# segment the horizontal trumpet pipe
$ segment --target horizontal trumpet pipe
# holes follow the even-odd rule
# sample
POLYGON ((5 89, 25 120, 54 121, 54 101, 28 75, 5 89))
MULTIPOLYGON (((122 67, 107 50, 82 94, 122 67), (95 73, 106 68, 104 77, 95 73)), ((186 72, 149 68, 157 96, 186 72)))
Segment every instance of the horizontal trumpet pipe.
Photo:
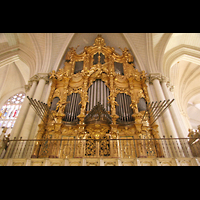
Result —
POLYGON ((163 111, 170 101, 170 99, 168 99, 160 109, 158 113, 157 111, 157 113, 154 117, 154 119, 163 111))
POLYGON ((161 112, 153 122, 152 124, 151 122, 151 126, 163 113, 171 104, 175 99, 172 99, 169 103, 161 112))

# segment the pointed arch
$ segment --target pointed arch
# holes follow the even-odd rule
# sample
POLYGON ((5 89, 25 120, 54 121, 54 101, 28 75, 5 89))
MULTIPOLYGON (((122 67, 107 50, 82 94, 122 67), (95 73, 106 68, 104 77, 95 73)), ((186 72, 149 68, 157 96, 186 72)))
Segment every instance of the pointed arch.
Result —
POLYGON ((182 44, 177 47, 174 48, 170 50, 165 54, 163 62, 163 72, 166 76, 170 77, 170 70, 172 65, 181 60, 184 60, 198 64, 200 64, 200 49, 192 47, 192 46, 182 44))

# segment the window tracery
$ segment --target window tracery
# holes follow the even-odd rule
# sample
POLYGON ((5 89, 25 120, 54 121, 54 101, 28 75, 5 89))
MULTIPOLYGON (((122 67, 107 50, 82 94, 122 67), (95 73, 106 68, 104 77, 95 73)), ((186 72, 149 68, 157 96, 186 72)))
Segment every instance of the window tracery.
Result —
POLYGON ((13 128, 20 111, 22 104, 25 98, 25 94, 23 93, 17 93, 8 99, 2 107, 0 111, 0 124, 1 134, 4 129, 6 130, 5 135, 8 135, 11 131, 12 127, 13 128))

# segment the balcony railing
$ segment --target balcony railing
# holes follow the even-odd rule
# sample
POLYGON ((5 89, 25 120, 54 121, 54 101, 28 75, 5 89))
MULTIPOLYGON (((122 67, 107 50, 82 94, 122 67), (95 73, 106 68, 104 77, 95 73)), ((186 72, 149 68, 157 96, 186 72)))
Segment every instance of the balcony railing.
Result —
POLYGON ((97 158, 101 157, 116 158, 153 158, 172 157, 176 158, 183 157, 200 157, 200 143, 198 142, 198 138, 193 138, 192 141, 188 138, 171 138, 149 139, 133 139, 131 136, 126 138, 116 139, 98 139, 100 140, 92 139, 59 139, 37 140, 12 140, 8 141, 7 146, 2 147, 0 153, 1 158, 97 158))

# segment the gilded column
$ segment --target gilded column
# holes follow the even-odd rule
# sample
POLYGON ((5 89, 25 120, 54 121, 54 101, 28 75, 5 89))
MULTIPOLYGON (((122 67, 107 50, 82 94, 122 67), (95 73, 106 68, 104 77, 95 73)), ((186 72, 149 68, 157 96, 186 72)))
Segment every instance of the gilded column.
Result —
POLYGON ((115 100, 116 96, 114 88, 114 81, 113 72, 113 68, 111 68, 110 75, 110 96, 108 98, 108 102, 109 102, 111 106, 111 110, 112 124, 109 126, 111 126, 111 130, 110 135, 111 133, 111 138, 116 138, 117 136, 117 128, 118 124, 117 126, 116 121, 119 117, 116 113, 116 107, 114 106, 118 105, 116 101, 115 100))

